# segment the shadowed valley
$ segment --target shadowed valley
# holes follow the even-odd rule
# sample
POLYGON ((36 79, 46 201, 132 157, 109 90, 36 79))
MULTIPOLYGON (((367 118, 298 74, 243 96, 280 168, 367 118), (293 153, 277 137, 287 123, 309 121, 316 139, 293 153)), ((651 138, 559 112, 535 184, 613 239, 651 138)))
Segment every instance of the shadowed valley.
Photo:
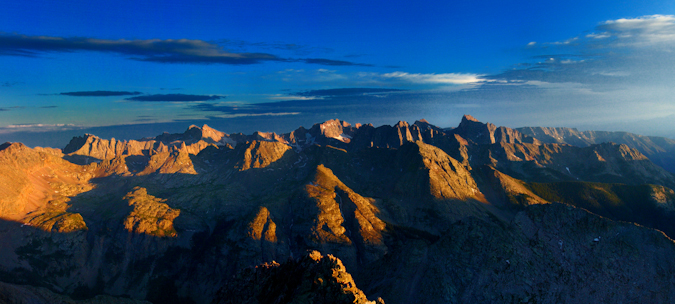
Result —
POLYGON ((251 135, 229 134, 207 127, 190 126, 185 132, 129 141, 102 139, 90 134, 72 139, 63 149, 29 148, 17 142, 0 145, 0 285, 14 301, 52 297, 76 303, 102 298, 159 303, 308 303, 385 303, 530 302, 545 303, 606 301, 615 302, 663 302, 675 296, 675 249, 674 176, 664 149, 604 141, 615 137, 578 133, 585 141, 557 140, 556 129, 513 129, 480 122, 467 114, 456 128, 441 129, 424 120, 377 127, 333 120, 281 134, 258 132, 251 135))

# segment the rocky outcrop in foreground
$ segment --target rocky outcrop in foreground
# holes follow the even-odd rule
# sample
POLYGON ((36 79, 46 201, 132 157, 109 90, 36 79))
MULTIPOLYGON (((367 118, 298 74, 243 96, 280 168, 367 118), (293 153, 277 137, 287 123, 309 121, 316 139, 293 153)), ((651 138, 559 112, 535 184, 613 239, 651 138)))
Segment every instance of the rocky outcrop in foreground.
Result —
POLYGON ((379 298, 375 301, 369 301, 361 290, 357 288, 356 284, 340 260, 332 255, 323 256, 317 251, 313 251, 298 260, 290 260, 282 264, 274 262, 246 269, 241 272, 220 291, 212 304, 225 304, 244 303, 248 304, 267 303, 287 303, 344 304, 348 303, 363 304, 384 304, 383 300, 379 298))

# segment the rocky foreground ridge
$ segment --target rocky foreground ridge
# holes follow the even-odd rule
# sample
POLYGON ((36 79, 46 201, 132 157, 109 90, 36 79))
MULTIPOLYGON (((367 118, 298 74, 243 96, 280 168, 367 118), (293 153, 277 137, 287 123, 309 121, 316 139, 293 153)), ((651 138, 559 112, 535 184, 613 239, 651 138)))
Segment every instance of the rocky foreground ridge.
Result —
POLYGON ((556 129, 514 129, 481 122, 466 114, 456 128, 443 130, 423 120, 378 127, 333 120, 284 134, 257 132, 251 135, 225 133, 211 128, 191 126, 186 132, 128 141, 99 138, 90 134, 75 138, 63 149, 29 148, 19 143, 0 144, 0 284, 18 299, 39 296, 78 302, 113 297, 157 303, 229 303, 245 296, 253 303, 304 301, 318 304, 341 295, 352 295, 347 302, 360 303, 380 297, 388 303, 529 302, 548 303, 665 301, 675 296, 675 248, 671 237, 675 236, 675 177, 635 146, 599 141, 580 144, 571 140, 556 140, 556 129))

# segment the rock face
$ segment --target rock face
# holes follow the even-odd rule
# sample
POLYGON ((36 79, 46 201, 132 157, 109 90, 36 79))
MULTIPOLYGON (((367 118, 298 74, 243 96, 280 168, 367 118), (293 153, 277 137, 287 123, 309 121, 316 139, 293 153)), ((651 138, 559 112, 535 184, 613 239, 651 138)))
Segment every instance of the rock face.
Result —
POLYGON ((480 145, 483 144, 506 143, 514 144, 515 143, 525 143, 538 144, 537 140, 516 130, 504 127, 497 127, 493 124, 489 123, 482 123, 470 115, 464 115, 458 127, 449 131, 450 134, 457 134, 465 139, 480 145))
POLYGON ((527 181, 561 181, 570 180, 600 182, 614 182, 634 184, 650 183, 673 187, 673 175, 662 168, 652 163, 648 158, 637 151, 626 146, 612 143, 605 143, 582 148, 565 145, 551 144, 536 145, 526 144, 509 144, 501 143, 488 146, 482 146, 480 154, 483 158, 473 163, 490 164, 508 174, 527 181))
POLYGON ((274 262, 247 269, 239 273, 231 283, 220 291, 212 303, 216 304, 239 303, 294 303, 302 301, 308 303, 333 303, 384 304, 384 300, 369 301, 361 290, 357 288, 356 284, 340 260, 331 255, 322 256, 319 251, 313 251, 297 260, 290 260, 282 264, 274 262))
POLYGON ((120 141, 113 139, 108 140, 99 138, 91 134, 73 138, 67 146, 63 149, 63 153, 71 155, 86 156, 100 160, 107 160, 123 156, 148 156, 161 153, 182 151, 192 155, 196 155, 202 150, 210 145, 221 145, 236 144, 234 140, 230 139, 229 135, 204 125, 202 128, 192 125, 183 134, 170 134, 166 133, 153 138, 148 138, 141 140, 120 141))
POLYGON ((257 141, 253 141, 245 147, 243 160, 239 163, 240 170, 247 170, 253 168, 263 168, 280 159, 287 151, 291 149, 288 145, 283 144, 279 142, 257 141))
POLYGON ((146 188, 136 187, 133 192, 128 193, 124 198, 133 209, 129 214, 124 221, 124 228, 130 232, 147 234, 159 237, 173 237, 177 236, 173 223, 174 219, 180 215, 180 210, 173 209, 166 205, 163 200, 147 194, 146 188))
POLYGON ((544 143, 551 143, 568 144, 580 147, 584 147, 596 144, 611 142, 626 145, 630 148, 635 149, 646 156, 654 163, 672 173, 675 173, 675 140, 662 137, 650 136, 646 136, 625 132, 589 131, 580 131, 574 128, 528 127, 515 129, 520 132, 535 138, 544 143))
POLYGON ((94 176, 91 166, 77 166, 61 158, 63 155, 58 150, 41 148, 30 149, 20 143, 5 143, 0 150, 0 214, 0 218, 8 220, 21 220, 25 223, 41 226, 47 230, 73 231, 86 227, 77 214, 67 213, 69 197, 91 190, 92 186, 87 181, 94 176))
POLYGON ((90 134, 86 134, 81 137, 74 137, 71 141, 62 151, 67 154, 85 155, 102 160, 105 159, 111 159, 117 156, 124 155, 142 155, 143 151, 153 149, 155 141, 118 141, 113 138, 109 140, 99 138, 90 134))
POLYGON ((443 199, 466 200, 470 199, 483 200, 469 170, 464 166, 440 149, 422 142, 414 142, 406 145, 400 148, 400 154, 398 158, 404 168, 408 171, 405 177, 399 181, 398 189, 408 189, 410 190, 403 190, 409 194, 415 194, 419 196, 430 196, 437 199, 443 199))
POLYGON ((673 242, 657 231, 642 228, 629 223, 615 222, 579 209, 560 204, 531 205, 515 215, 512 225, 504 226, 500 222, 478 221, 474 218, 457 222, 437 241, 429 245, 418 242, 401 249, 406 252, 406 261, 386 260, 373 267, 385 272, 371 274, 366 280, 377 282, 372 289, 363 289, 368 293, 380 294, 384 299, 396 299, 397 303, 519 303, 582 303, 606 300, 613 302, 668 302, 673 295, 672 285, 673 263, 662 260, 672 256, 673 242), (398 263, 396 270, 386 267, 386 263, 398 263), (649 253, 648 258, 637 253, 649 253))
POLYGON ((319 302, 332 300, 360 303, 380 296, 389 303, 442 303, 583 302, 607 299, 618 302, 665 301, 674 294, 675 254, 671 237, 675 236, 675 176, 652 163, 646 155, 626 144, 595 143, 582 147, 536 139, 513 129, 498 127, 466 115, 457 128, 443 130, 423 120, 377 127, 332 120, 288 133, 227 134, 207 127, 192 126, 183 133, 129 141, 104 140, 91 135, 75 138, 64 150, 27 147, 18 143, 0 144, 0 282, 14 294, 54 299, 95 301, 100 295, 146 300, 154 303, 269 302, 319 302))

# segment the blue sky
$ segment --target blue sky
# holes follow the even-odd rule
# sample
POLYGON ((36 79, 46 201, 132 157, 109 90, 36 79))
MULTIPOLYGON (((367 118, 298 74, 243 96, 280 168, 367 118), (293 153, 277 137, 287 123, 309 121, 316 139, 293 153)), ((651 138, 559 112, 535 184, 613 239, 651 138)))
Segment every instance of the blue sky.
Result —
POLYGON ((283 132, 336 117, 354 123, 393 124, 400 120, 412 121, 422 118, 442 127, 456 126, 463 114, 471 114, 481 120, 512 127, 540 125, 628 131, 650 135, 675 136, 674 84, 675 80, 675 2, 645 3, 638 1, 573 1, 559 2, 527 1, 291 1, 15 1, 4 3, 0 13, 0 139, 30 142, 32 137, 64 131, 75 133, 94 129, 118 138, 153 136, 158 131, 180 132, 192 124, 206 124, 229 133, 257 130, 283 132))

